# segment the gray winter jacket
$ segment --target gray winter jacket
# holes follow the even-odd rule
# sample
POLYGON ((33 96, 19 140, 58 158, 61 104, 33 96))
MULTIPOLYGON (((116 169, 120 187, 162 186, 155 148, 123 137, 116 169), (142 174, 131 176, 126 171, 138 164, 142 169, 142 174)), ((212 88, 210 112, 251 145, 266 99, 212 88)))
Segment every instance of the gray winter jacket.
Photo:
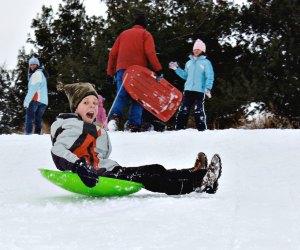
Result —
POLYGON ((68 114, 60 114, 51 126, 51 133, 52 147, 51 151, 54 163, 59 170, 71 170, 74 163, 80 158, 84 158, 88 164, 94 166, 96 169, 103 168, 110 170, 119 165, 118 163, 108 158, 111 152, 111 143, 107 132, 94 124, 90 124, 83 121, 77 114, 70 113, 68 114))

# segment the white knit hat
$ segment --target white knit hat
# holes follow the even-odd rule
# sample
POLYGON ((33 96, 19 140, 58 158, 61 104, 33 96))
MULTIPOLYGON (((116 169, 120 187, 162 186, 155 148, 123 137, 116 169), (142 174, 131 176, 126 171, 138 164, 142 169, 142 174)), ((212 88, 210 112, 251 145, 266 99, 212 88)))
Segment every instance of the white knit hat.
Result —
POLYGON ((205 54, 206 50, 206 46, 204 42, 202 40, 198 39, 197 39, 194 44, 193 49, 193 50, 198 49, 204 52, 205 54))

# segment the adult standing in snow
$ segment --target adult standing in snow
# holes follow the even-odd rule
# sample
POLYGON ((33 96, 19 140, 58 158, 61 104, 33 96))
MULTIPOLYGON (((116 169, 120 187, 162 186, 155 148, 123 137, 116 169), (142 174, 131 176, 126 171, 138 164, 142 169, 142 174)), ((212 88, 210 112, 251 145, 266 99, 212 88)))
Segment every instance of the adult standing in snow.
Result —
POLYGON ((48 99, 47 80, 46 78, 48 75, 44 69, 40 65, 38 58, 32 57, 29 61, 28 84, 28 91, 24 100, 23 106, 24 106, 26 110, 25 123, 25 134, 28 135, 32 134, 33 122, 35 127, 34 130, 34 134, 40 134, 42 126, 42 118, 48 104, 48 99))
POLYGON ((142 14, 138 14, 134 22, 134 26, 130 29, 123 31, 116 40, 109 54, 107 70, 108 79, 112 79, 116 73, 117 89, 117 94, 116 99, 111 109, 109 116, 109 122, 108 126, 110 130, 117 130, 125 108, 127 104, 128 98, 131 102, 131 105, 128 116, 128 130, 134 132, 140 131, 142 120, 143 107, 137 102, 133 100, 122 86, 122 77, 127 67, 134 65, 138 65, 146 67, 149 62, 156 73, 158 82, 163 77, 162 72, 162 67, 156 55, 155 44, 151 33, 146 30, 147 24, 147 18, 142 14))
POLYGON ((94 187, 98 181, 98 176, 102 176, 119 179, 137 182, 141 183, 148 191, 164 193, 171 195, 186 194, 194 191, 212 193, 216 193, 218 186, 218 179, 220 178, 222 169, 220 156, 214 155, 210 164, 207 167, 207 159, 204 153, 200 152, 197 156, 194 166, 188 169, 176 169, 168 170, 159 164, 154 164, 135 167, 122 167, 115 161, 109 158, 112 149, 108 133, 102 128, 98 126, 95 122, 98 111, 98 94, 90 83, 75 83, 62 86, 68 98, 70 104, 70 108, 73 113, 61 114, 57 117, 55 122, 51 125, 52 153, 53 160, 58 169, 65 171, 71 171, 78 174, 83 183, 89 187, 94 187))
POLYGON ((211 98, 211 90, 213 86, 214 77, 214 73, 212 65, 210 61, 206 57, 206 47, 205 43, 201 39, 197 39, 194 44, 193 49, 193 55, 189 56, 190 60, 185 64, 185 70, 181 69, 176 62, 169 62, 169 68, 173 69, 176 73, 178 75, 186 81, 184 87, 183 99, 176 117, 176 123, 175 128, 176 130, 185 129, 187 125, 188 119, 192 106, 195 105, 195 114, 194 114, 196 126, 199 131, 203 131, 207 129, 205 109, 204 106, 205 95, 209 98, 211 98))

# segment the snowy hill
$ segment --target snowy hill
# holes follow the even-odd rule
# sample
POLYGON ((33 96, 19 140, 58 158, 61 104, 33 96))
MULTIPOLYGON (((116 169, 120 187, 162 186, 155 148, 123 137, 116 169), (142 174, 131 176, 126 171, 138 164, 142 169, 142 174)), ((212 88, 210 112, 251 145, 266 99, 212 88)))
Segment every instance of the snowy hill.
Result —
POLYGON ((300 130, 229 130, 200 132, 191 129, 183 131, 132 133, 120 132, 110 133, 113 146, 111 158, 126 166, 135 166, 150 163, 159 163, 168 168, 187 168, 193 165, 197 153, 202 150, 210 157, 216 152, 221 155, 223 163, 223 174, 221 178, 219 191, 214 195, 193 193, 185 196, 170 196, 150 192, 143 190, 131 196, 120 198, 92 198, 69 193, 46 181, 38 172, 38 168, 55 169, 50 154, 51 143, 49 135, 38 136, 8 135, 0 135, 1 167, 0 178, 0 249, 11 250, 17 249, 44 250, 62 249, 66 250, 89 249, 129 249, 133 250, 156 249, 198 249, 202 250, 263 249, 293 250, 300 249, 300 159, 299 152, 300 130))

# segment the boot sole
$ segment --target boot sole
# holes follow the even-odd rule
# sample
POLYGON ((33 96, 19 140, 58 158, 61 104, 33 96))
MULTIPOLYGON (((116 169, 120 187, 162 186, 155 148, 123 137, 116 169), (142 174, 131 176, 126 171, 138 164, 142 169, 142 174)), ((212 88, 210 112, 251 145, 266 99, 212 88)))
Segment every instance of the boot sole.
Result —
POLYGON ((216 158, 217 158, 218 163, 219 161, 220 167, 219 174, 215 182, 214 183, 212 188, 208 187, 205 191, 206 193, 213 194, 217 192, 218 188, 218 181, 222 174, 222 162, 220 157, 219 154, 215 154, 212 158, 211 163, 215 157, 216 158))

